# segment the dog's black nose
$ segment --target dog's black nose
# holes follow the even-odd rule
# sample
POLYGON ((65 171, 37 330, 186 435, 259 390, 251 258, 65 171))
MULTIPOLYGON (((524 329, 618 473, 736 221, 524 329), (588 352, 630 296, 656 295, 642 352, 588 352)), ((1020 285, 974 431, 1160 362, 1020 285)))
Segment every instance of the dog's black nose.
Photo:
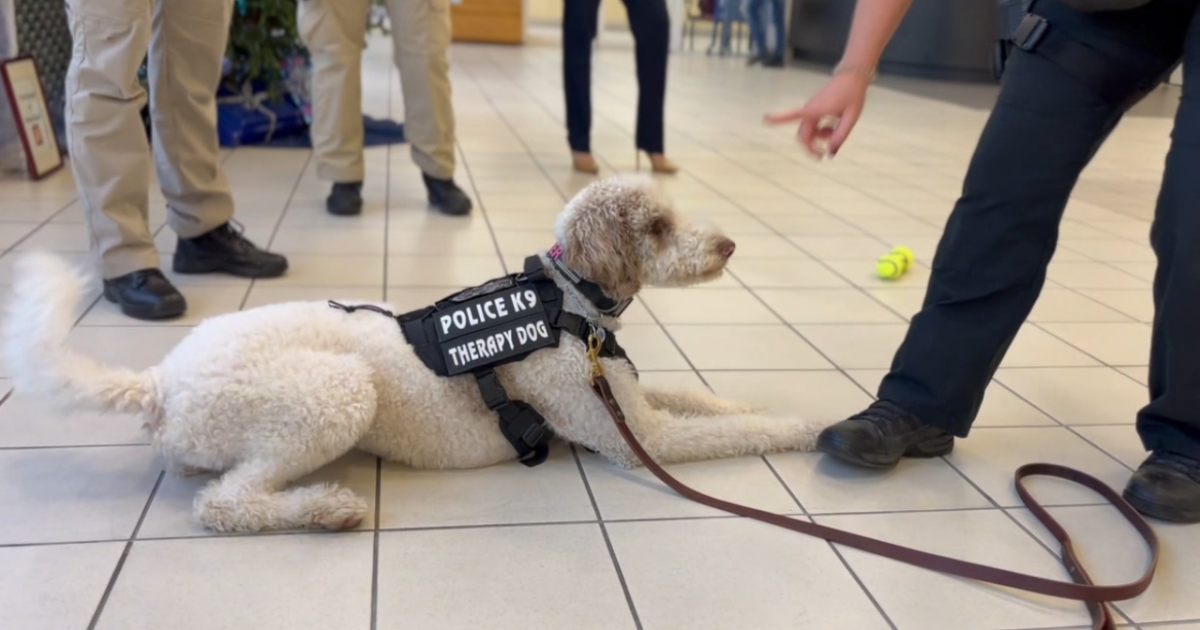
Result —
POLYGON ((719 254, 724 257, 727 258, 731 257, 734 253, 736 249, 736 243, 729 239, 725 239, 719 244, 718 249, 719 254))

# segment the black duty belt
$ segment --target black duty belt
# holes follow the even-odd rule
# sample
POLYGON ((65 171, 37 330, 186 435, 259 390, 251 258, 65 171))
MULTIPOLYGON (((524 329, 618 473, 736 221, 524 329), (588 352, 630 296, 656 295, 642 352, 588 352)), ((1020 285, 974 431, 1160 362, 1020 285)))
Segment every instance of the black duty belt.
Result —
POLYGON ((1055 64, 1106 101, 1115 105, 1128 106, 1158 85, 1162 77, 1148 76, 1119 57, 1100 51, 1073 38, 1052 24, 1043 16, 1027 11, 1034 3, 1009 0, 1001 3, 1002 23, 1015 24, 997 44, 993 72, 999 80, 1012 48, 1035 53, 1055 64), (1013 18, 1012 13, 1021 11, 1019 19, 1013 18))

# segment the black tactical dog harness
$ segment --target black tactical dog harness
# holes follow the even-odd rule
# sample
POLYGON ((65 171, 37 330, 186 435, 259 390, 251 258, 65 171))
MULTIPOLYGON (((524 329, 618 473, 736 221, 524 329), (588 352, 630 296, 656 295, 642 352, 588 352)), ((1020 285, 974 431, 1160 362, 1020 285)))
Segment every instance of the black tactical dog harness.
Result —
MULTIPOLYGON (((547 274, 539 257, 526 258, 523 272, 494 279, 443 299, 431 306, 400 315, 372 306, 354 306, 330 302, 330 306, 352 313, 356 310, 372 310, 396 319, 406 339, 426 366, 440 376, 453 377, 469 373, 474 375, 486 406, 497 414, 501 431, 517 452, 518 460, 530 467, 541 464, 547 458, 552 431, 542 416, 524 401, 510 399, 493 370, 499 366, 523 360, 539 349, 558 347, 563 331, 573 335, 586 343, 594 335, 600 340, 599 357, 629 360, 613 333, 597 326, 585 318, 564 310, 564 293, 547 274)), ((607 297, 597 285, 581 278, 563 263, 561 248, 557 246, 548 252, 552 263, 577 290, 605 315, 619 316, 632 300, 617 302, 607 297)))

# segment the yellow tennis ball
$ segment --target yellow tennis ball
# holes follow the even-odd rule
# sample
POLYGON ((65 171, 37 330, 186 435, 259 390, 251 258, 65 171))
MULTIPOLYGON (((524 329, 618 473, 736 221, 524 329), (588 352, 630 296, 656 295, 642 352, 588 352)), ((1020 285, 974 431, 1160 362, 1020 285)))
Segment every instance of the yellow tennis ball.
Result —
POLYGON ((895 255, 887 255, 878 259, 876 267, 877 273, 880 278, 890 280, 898 278, 904 273, 904 262, 903 257, 895 255))
POLYGON ((892 250, 891 254, 899 255, 903 257, 905 262, 905 269, 911 267, 915 261, 915 257, 912 251, 908 247, 902 246, 897 246, 892 250))

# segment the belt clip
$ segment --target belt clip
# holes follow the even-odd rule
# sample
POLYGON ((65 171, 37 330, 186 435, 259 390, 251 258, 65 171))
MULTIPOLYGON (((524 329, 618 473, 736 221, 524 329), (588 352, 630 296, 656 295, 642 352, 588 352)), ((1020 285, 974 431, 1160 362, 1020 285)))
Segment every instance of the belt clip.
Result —
POLYGON ((1045 35, 1049 24, 1045 17, 1030 13, 1024 16, 1012 35, 1011 40, 1015 46, 1028 52, 1033 50, 1045 35))

